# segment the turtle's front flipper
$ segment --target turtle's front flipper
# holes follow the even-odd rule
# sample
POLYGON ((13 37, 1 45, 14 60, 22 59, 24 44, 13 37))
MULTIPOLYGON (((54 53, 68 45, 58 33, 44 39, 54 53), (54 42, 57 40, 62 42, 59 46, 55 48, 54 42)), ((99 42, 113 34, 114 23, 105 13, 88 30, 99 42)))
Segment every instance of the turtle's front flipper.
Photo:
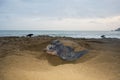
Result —
POLYGON ((60 57, 63 59, 67 61, 71 61, 76 60, 81 57, 87 53, 88 53, 88 50, 81 50, 83 51, 75 52, 70 53, 70 55, 62 56, 60 57))

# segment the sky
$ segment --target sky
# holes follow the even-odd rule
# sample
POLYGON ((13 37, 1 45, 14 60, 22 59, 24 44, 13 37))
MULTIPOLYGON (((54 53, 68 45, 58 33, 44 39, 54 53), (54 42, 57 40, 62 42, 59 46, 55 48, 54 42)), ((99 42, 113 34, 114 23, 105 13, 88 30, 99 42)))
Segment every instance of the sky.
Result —
POLYGON ((0 30, 87 30, 85 31, 92 30, 101 30, 99 31, 105 30, 103 31, 113 30, 119 27, 120 27, 120 0, 0 0, 0 30))

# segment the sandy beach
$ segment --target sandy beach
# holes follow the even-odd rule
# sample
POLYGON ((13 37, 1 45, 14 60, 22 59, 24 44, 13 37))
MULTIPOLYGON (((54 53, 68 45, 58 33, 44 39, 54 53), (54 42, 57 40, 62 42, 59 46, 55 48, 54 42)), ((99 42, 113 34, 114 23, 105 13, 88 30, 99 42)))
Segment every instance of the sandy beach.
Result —
POLYGON ((119 80, 120 78, 120 39, 106 38, 108 39, 80 39, 70 38, 48 37, 43 36, 39 37, 34 37, 30 38, 22 37, 0 37, 0 80, 119 80), (74 41, 78 43, 83 47, 87 48, 89 51, 90 52, 79 59, 75 61, 70 61, 72 62, 62 60, 58 57, 49 55, 45 52, 43 50, 52 40, 56 40, 54 39, 65 39, 74 41))

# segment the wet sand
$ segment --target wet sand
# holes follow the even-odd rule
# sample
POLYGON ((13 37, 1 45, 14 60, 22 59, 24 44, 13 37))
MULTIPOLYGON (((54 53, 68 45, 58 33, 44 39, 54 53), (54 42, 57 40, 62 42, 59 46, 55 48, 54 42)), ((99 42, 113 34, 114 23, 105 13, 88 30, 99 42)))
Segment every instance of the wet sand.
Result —
POLYGON ((57 37, 55 38, 42 36, 40 37, 34 37, 30 38, 22 37, 0 37, 0 80, 119 80, 120 78, 120 39, 81 39, 65 38, 61 38, 57 37), (63 39, 72 40, 78 43, 83 47, 87 48, 89 51, 90 52, 79 59, 75 61, 70 62, 61 60, 61 59, 56 56, 52 56, 47 54, 43 50, 52 40, 56 40, 54 39, 63 39))

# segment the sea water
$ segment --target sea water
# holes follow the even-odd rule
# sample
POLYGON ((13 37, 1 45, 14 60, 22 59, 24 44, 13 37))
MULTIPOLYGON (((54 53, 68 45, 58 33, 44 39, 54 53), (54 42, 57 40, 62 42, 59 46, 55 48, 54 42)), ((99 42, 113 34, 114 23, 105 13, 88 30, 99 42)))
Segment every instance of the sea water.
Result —
POLYGON ((28 34, 34 34, 34 36, 43 35, 48 35, 54 37, 58 36, 62 37, 66 37, 81 38, 102 38, 99 36, 104 35, 108 38, 120 38, 120 31, 64 31, 50 30, 0 30, 0 37, 11 36, 26 36, 28 34))

